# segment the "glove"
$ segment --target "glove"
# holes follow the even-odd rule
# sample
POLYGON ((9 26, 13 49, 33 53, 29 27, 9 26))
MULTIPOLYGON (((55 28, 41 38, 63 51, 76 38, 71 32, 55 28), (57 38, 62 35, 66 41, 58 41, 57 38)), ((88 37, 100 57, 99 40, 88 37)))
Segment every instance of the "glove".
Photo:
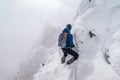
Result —
POLYGON ((75 47, 74 43, 72 47, 72 48, 75 47))

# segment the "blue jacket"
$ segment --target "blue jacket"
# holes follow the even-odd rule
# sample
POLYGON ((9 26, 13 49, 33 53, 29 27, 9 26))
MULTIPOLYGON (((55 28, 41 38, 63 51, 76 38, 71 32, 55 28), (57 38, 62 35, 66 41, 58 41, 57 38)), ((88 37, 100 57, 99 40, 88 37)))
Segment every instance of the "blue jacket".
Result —
POLYGON ((74 47, 73 40, 73 36, 70 32, 70 29, 67 27, 62 31, 68 33, 67 37, 66 46, 65 48, 70 48, 74 47))

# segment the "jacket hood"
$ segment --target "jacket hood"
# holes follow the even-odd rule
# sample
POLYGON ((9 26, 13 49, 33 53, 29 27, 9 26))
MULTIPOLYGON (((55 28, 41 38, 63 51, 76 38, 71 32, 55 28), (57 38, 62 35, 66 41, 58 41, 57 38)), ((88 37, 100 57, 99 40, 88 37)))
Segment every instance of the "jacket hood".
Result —
POLYGON ((63 32, 70 33, 70 29, 69 28, 65 28, 63 31, 63 32))

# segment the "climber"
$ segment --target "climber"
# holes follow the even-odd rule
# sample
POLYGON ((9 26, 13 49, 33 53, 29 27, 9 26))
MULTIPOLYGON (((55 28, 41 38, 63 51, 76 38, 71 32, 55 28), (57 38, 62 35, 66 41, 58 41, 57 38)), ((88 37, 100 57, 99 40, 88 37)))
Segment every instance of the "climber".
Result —
POLYGON ((66 64, 70 64, 74 62, 74 61, 78 59, 79 55, 78 53, 71 49, 76 46, 73 44, 73 37, 71 33, 70 32, 72 27, 71 24, 67 24, 66 28, 65 28, 61 34, 59 35, 58 46, 61 47, 62 50, 64 54, 62 58, 61 59, 61 63, 65 63, 65 60, 68 54, 73 56, 72 57, 72 58, 68 60, 66 64))

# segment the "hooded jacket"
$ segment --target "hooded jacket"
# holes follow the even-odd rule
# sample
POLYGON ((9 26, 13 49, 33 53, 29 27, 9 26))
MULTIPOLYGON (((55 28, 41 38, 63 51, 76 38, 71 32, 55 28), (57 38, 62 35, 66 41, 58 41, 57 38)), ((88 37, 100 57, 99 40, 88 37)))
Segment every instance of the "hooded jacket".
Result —
POLYGON ((70 48, 74 47, 73 41, 73 37, 71 33, 70 32, 70 28, 67 27, 62 31, 68 33, 67 35, 66 46, 65 48, 70 48))

